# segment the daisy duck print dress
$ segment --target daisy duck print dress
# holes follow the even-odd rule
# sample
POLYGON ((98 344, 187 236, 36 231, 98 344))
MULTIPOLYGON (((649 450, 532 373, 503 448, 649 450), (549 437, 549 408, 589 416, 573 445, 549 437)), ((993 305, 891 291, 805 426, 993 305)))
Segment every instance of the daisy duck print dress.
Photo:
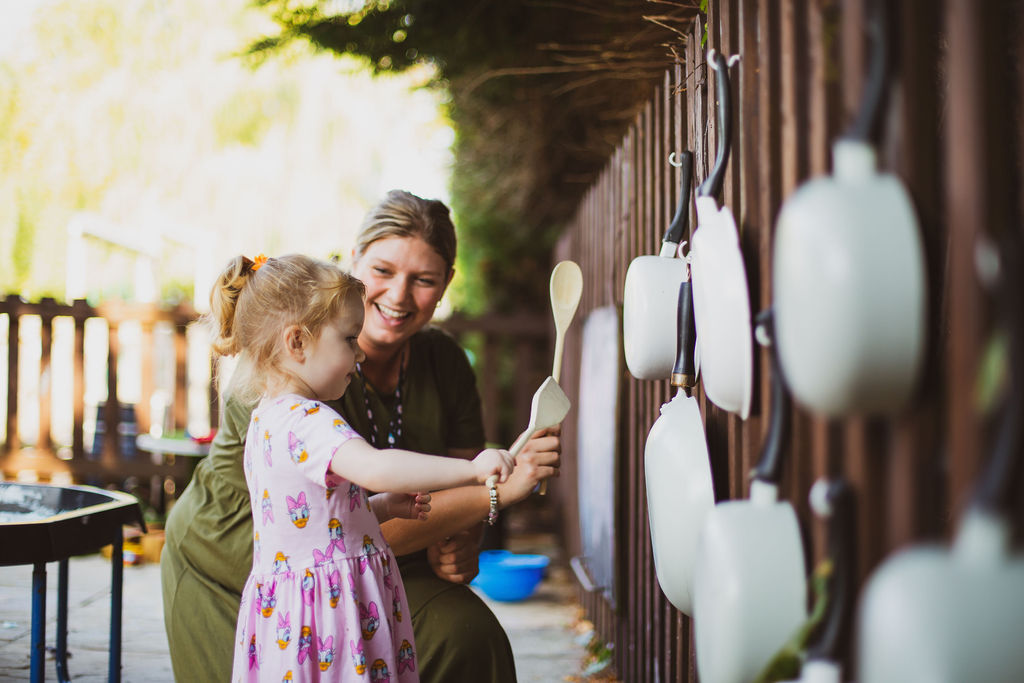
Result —
POLYGON ((246 439, 244 465, 254 520, 253 566, 242 595, 236 635, 232 680, 249 682, 308 681, 403 683, 418 681, 413 635, 408 605, 393 553, 382 536, 365 489, 328 471, 335 449, 351 438, 361 438, 336 411, 317 401, 289 395, 263 400, 253 413, 246 439))

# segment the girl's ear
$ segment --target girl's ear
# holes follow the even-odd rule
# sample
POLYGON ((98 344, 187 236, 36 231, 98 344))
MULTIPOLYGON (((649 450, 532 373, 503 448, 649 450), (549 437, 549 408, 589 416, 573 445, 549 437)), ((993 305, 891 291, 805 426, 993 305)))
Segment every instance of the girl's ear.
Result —
POLYGON ((283 349, 286 356, 297 362, 303 362, 305 353, 304 342, 304 336, 299 326, 294 324, 287 327, 282 333, 283 349))

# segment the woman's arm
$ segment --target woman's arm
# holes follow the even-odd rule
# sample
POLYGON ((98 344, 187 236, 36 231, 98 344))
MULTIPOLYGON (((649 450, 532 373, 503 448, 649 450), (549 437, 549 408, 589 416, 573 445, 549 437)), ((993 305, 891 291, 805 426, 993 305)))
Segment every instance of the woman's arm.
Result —
MULTIPOLYGON (((382 524, 382 532, 396 555, 408 554, 428 547, 458 533, 479 525, 489 513, 489 497, 486 487, 472 486, 437 491, 432 494, 430 518, 423 522, 395 519, 382 524)), ((517 457, 515 469, 505 482, 498 484, 498 509, 502 510, 528 497, 539 482, 557 475, 560 462, 560 426, 536 432, 517 457)), ((473 449, 451 449, 451 459, 472 457, 473 449)))

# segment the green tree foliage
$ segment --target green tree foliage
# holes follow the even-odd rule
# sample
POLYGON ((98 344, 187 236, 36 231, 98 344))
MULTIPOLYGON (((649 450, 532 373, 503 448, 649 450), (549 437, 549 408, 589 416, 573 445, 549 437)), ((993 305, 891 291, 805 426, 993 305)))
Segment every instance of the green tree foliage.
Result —
POLYGON ((370 0, 346 11, 337 0, 255 0, 277 23, 280 32, 252 44, 251 53, 260 57, 300 40, 330 51, 362 56, 378 72, 401 71, 426 60, 436 66, 438 77, 434 85, 450 92, 449 113, 456 127, 452 203, 460 231, 461 268, 478 298, 465 302, 469 308, 505 310, 521 307, 546 308, 550 250, 573 210, 653 86, 672 63, 672 51, 681 36, 672 26, 683 27, 697 12, 697 1, 591 0, 544 2, 536 0, 370 0))

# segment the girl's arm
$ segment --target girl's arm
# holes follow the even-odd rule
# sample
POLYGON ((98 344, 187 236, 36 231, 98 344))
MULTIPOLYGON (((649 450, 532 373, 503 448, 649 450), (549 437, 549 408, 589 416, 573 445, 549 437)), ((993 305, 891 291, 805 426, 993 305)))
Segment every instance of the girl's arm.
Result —
POLYGON ((381 492, 424 491, 462 486, 475 483, 484 483, 489 476, 498 475, 499 481, 505 481, 513 469, 513 461, 508 452, 494 449, 487 449, 479 453, 472 461, 434 456, 398 449, 378 450, 362 439, 353 438, 340 445, 331 459, 330 470, 336 474, 369 490, 381 492))

